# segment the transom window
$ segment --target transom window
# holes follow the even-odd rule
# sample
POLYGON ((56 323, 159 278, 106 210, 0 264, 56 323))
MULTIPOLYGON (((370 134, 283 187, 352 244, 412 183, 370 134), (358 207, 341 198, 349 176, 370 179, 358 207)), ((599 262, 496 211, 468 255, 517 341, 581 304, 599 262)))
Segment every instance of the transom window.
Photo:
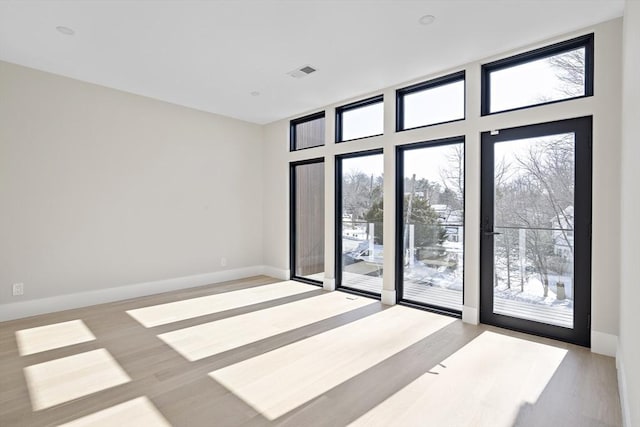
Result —
POLYGON ((483 65, 482 70, 482 114, 484 115, 539 105, 593 95, 593 34, 588 35, 483 65))
POLYGON ((375 97, 349 104, 336 109, 336 142, 340 142, 373 136, 382 135, 384 132, 384 115, 383 96, 381 95, 375 97))
POLYGON ((296 119, 291 121, 290 126, 290 151, 294 151, 321 146, 325 144, 325 114, 324 111, 317 113, 296 119))
POLYGON ((397 90, 397 118, 396 129, 399 131, 465 119, 465 71, 450 75, 397 90))

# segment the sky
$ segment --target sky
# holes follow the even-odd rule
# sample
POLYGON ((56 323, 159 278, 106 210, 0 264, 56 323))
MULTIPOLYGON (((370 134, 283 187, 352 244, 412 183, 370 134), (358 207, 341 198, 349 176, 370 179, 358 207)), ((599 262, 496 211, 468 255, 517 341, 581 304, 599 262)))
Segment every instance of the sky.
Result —
MULTIPOLYGON (((494 153, 495 163, 496 165, 503 160, 507 165, 511 165, 512 170, 518 169, 516 165, 517 161, 516 157, 525 158, 530 149, 536 145, 545 142, 551 142, 559 139, 568 134, 558 134, 541 137, 522 139, 515 141, 505 141, 495 144, 494 153)), ((506 177, 507 180, 516 178, 518 174, 514 173, 506 177)))
POLYGON ((563 87, 563 82, 558 79, 555 71, 546 58, 543 58, 532 62, 492 72, 491 77, 491 111, 501 111, 537 102, 542 98, 553 100, 565 98, 565 94, 557 89, 563 87))
POLYGON ((403 128, 409 129, 430 124, 445 122, 464 118, 464 81, 456 82, 436 87, 430 90, 412 93, 404 96, 404 124, 403 128))
POLYGON ((383 154, 376 154, 363 157, 346 158, 342 160, 343 174, 349 174, 358 171, 365 173, 367 175, 379 176, 383 174, 384 165, 383 160, 383 154))
MULTIPOLYGON (((453 145, 440 146, 408 150, 405 156, 405 176, 409 178, 415 173, 417 179, 425 178, 433 182, 441 182, 440 170, 449 165, 447 157, 451 152, 453 145)), ((377 154, 364 157, 359 157, 343 159, 342 167, 345 174, 359 171, 369 175, 380 176, 383 172, 383 154, 377 154)))
POLYGON ((438 146, 405 151, 404 164, 405 168, 405 177, 410 178, 415 173, 417 179, 425 178, 432 182, 437 182, 442 183, 441 173, 441 169, 451 169, 452 167, 448 159, 454 148, 454 145, 448 145, 444 146, 438 146))
POLYGON ((342 131, 342 140, 346 141, 367 136, 382 134, 384 130, 384 111, 383 102, 378 103, 352 110, 348 110, 342 113, 342 120, 343 124, 342 131))

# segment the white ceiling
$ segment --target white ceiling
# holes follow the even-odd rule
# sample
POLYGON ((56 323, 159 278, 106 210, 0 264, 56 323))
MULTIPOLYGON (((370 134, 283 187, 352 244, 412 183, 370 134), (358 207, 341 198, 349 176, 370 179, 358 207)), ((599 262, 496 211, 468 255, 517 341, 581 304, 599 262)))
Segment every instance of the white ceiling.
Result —
POLYGON ((623 12, 623 0, 395 0, 290 1, 276 0, 195 1, 48 1, 0 1, 0 59, 6 61, 202 110, 263 124, 311 110, 332 103, 429 74, 620 16, 623 12), (319 70, 304 79, 294 79, 285 73, 308 63, 319 70), (418 25, 418 19, 425 14, 436 15, 436 21, 430 26, 418 25), (56 26, 67 26, 76 31, 74 36, 65 36, 56 31, 56 26), (256 90, 261 96, 251 96, 256 90))

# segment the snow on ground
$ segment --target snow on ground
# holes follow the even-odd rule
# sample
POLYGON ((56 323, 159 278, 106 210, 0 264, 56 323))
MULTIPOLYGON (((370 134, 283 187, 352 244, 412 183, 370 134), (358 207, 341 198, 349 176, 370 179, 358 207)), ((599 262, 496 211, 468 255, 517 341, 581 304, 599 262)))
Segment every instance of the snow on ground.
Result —
POLYGON ((524 290, 522 293, 519 281, 510 288, 510 289, 503 285, 494 288, 494 298, 498 298, 518 301, 541 305, 557 307, 565 307, 569 308, 573 307, 573 301, 567 298, 558 301, 554 285, 553 289, 550 285, 548 292, 547 297, 544 297, 544 289, 541 281, 537 278, 531 277, 524 284, 524 290))
POLYGON ((342 249, 343 253, 354 251, 358 246, 358 245, 367 240, 360 240, 344 238, 342 240, 342 249))
MULTIPOLYGON (((510 289, 506 287, 504 279, 500 281, 500 285, 494 289, 494 298, 517 301, 553 307, 562 307, 571 309, 573 305, 573 284, 571 275, 549 275, 549 288, 547 297, 544 297, 544 290, 541 282, 536 276, 529 277, 524 284, 524 291, 521 291, 519 278, 517 271, 512 277, 512 285, 510 289), (558 301, 556 285, 558 281, 564 282, 566 298, 558 301)), ((443 267, 431 267, 420 261, 415 261, 412 266, 406 266, 404 272, 405 281, 426 286, 433 286, 454 291, 462 291, 463 287, 462 273, 462 266, 461 262, 457 271, 450 271, 443 267)), ((352 236, 343 236, 342 240, 344 253, 353 251, 366 240, 357 239, 352 236)), ((445 242, 449 253, 461 249, 461 244, 456 242, 445 242)), ((499 276, 503 275, 498 271, 499 276)))
POLYGON ((404 272, 404 279, 410 282, 417 283, 458 291, 462 291, 462 277, 455 274, 454 272, 446 271, 446 269, 430 267, 420 261, 416 261, 413 266, 406 266, 404 272))

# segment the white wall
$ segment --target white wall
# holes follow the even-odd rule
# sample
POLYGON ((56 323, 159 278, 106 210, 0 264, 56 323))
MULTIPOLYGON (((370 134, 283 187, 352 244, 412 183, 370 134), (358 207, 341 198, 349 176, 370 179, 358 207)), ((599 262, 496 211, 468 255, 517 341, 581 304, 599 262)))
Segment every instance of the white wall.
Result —
POLYGON ((640 133, 640 44, 640 2, 627 0, 624 18, 622 138, 622 158, 621 173, 622 177, 621 200, 621 254, 620 331, 618 357, 619 383, 623 405, 623 416, 626 426, 640 426, 640 334, 638 330, 640 323, 640 311, 637 306, 640 301, 640 267, 638 246, 640 242, 640 229, 637 222, 640 217, 640 192, 638 186, 640 182, 640 146, 638 137, 640 133))
POLYGON ((263 175, 262 180, 265 193, 263 208, 263 242, 264 264, 279 270, 284 274, 289 275, 289 167, 285 159, 289 148, 288 134, 289 130, 288 123, 285 129, 280 126, 263 126, 263 141, 277 141, 281 143, 270 143, 264 144, 263 157, 263 175), (283 141, 283 131, 285 135, 283 141))
MULTIPOLYGON (((618 329, 619 287, 619 270, 615 267, 619 261, 620 231, 616 220, 619 216, 620 158, 621 35, 622 23, 620 18, 570 34, 472 63, 376 92, 362 95, 359 99, 383 93, 385 98, 385 135, 339 144, 333 142, 333 119, 336 107, 352 100, 347 100, 326 107, 327 133, 325 146, 292 153, 288 152, 288 119, 265 126, 265 148, 268 155, 265 159, 265 263, 278 269, 288 270, 288 178, 287 171, 289 161, 325 156, 327 174, 332 172, 336 154, 383 147, 385 154, 385 205, 394 201, 394 147, 401 144, 461 135, 466 136, 466 211, 465 226, 470 232, 465 232, 465 303, 462 319, 472 323, 477 322, 479 302, 479 233, 471 231, 479 229, 480 205, 480 133, 484 131, 589 115, 594 116, 593 179, 592 347, 594 351, 611 355, 615 353, 618 329), (480 117, 480 68, 483 63, 595 31, 595 96, 490 116, 480 117), (398 133, 394 131, 395 89, 445 74, 466 69, 467 89, 466 120, 398 133)), ((393 248, 385 243, 384 288, 383 294, 390 301, 394 286, 394 265, 393 248)), ((326 280, 333 280, 333 227, 326 227, 326 255, 326 280)), ((393 242, 393 208, 385 211, 385 242, 393 242)), ((334 177, 331 173, 325 180, 328 201, 333 199, 334 177)), ((334 209, 332 204, 326 206, 325 215, 332 218, 334 209)))
POLYGON ((257 125, 197 111, 6 63, 0 62, 0 309, 7 310, 9 305, 31 300, 185 276, 262 265, 262 128, 257 125), (24 282, 26 293, 21 297, 11 297, 11 283, 24 282), (228 266, 221 266, 221 257, 227 257, 228 266))

